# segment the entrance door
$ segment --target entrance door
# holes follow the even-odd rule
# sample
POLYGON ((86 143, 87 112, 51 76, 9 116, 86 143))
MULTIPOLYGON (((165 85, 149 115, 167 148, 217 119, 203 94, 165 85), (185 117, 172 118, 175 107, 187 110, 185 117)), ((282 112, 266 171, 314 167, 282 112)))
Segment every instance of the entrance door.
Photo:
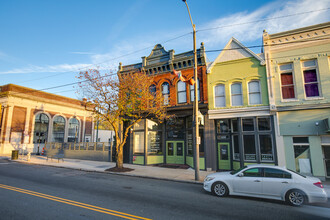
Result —
POLYGON ((229 143, 218 143, 218 169, 223 170, 231 170, 230 155, 230 150, 229 143))
POLYGON ((184 164, 184 141, 167 141, 166 144, 166 155, 167 155, 166 159, 166 163, 171 164, 184 164))
POLYGON ((324 159, 326 171, 326 174, 327 178, 330 178, 330 146, 323 146, 324 155, 324 159))

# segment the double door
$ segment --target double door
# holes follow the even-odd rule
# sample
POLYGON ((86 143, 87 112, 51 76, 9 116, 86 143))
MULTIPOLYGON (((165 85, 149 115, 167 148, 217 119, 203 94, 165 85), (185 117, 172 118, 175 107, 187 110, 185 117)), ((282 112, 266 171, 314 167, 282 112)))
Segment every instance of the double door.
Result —
POLYGON ((183 164, 185 163, 184 156, 184 141, 167 141, 166 144, 166 163, 169 164, 183 164))

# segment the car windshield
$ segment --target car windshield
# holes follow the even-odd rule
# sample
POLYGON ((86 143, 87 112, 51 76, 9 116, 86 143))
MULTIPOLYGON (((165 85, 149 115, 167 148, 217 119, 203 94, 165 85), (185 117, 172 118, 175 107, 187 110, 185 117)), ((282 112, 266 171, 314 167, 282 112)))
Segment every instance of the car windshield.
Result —
POLYGON ((235 175, 236 174, 247 167, 248 166, 244 166, 244 167, 237 170, 234 170, 230 172, 231 175, 235 175))
POLYGON ((306 176, 301 174, 302 173, 299 173, 290 169, 287 169, 292 172, 305 178, 306 178, 306 176))

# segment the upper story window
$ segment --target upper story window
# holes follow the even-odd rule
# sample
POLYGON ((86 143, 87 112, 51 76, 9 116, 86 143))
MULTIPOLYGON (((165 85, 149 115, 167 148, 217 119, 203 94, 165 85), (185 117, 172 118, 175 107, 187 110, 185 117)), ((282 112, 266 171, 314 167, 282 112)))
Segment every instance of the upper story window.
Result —
POLYGON ((169 103, 169 93, 170 95, 169 88, 169 83, 166 82, 162 84, 162 93, 164 100, 164 105, 168 105, 169 103))
POLYGON ((216 107, 224 107, 226 106, 225 91, 225 85, 221 84, 219 84, 214 87, 215 106, 216 107))
POLYGON ((151 85, 149 88, 149 92, 153 95, 157 94, 156 93, 156 86, 155 85, 151 85))
POLYGON ((243 105, 242 88, 242 84, 240 83, 235 83, 231 85, 231 105, 234 106, 241 106, 243 105))
POLYGON ((258 81, 252 81, 248 83, 249 99, 249 104, 252 105, 262 104, 261 99, 260 82, 258 81))
POLYGON ((280 68, 279 66, 281 79, 282 98, 283 99, 294 99, 295 97, 295 90, 293 74, 293 70, 292 63, 288 64, 281 65, 280 68))
POLYGON ((306 97, 316 97, 320 96, 319 87, 318 77, 317 70, 316 60, 308 60, 310 61, 306 61, 302 62, 302 66, 304 78, 304 86, 306 97))
MULTIPOLYGON (((193 102, 194 100, 194 93, 195 95, 194 91, 194 87, 195 89, 194 85, 190 85, 190 96, 191 100, 189 101, 193 102)), ((200 88, 199 84, 199 80, 197 78, 197 89, 198 101, 200 101, 200 90, 199 86, 200 88)))
POLYGON ((183 81, 178 81, 177 86, 177 95, 178 103, 186 103, 187 101, 186 83, 182 82, 183 81))

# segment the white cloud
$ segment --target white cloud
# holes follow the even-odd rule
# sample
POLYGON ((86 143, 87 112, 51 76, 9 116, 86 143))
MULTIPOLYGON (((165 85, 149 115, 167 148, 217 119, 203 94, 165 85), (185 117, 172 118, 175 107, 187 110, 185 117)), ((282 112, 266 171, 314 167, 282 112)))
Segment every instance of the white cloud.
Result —
POLYGON ((200 32, 199 36, 208 48, 227 43, 231 37, 234 37, 241 41, 249 42, 261 39, 263 29, 265 29, 271 34, 293 29, 329 21, 330 19, 330 15, 329 10, 322 10, 325 9, 330 8, 330 1, 326 0, 302 0, 304 1, 296 0, 292 1, 276 1, 268 4, 249 13, 247 12, 242 12, 234 14, 230 16, 220 18, 202 26, 199 30, 206 29, 211 29, 209 30, 200 32))

